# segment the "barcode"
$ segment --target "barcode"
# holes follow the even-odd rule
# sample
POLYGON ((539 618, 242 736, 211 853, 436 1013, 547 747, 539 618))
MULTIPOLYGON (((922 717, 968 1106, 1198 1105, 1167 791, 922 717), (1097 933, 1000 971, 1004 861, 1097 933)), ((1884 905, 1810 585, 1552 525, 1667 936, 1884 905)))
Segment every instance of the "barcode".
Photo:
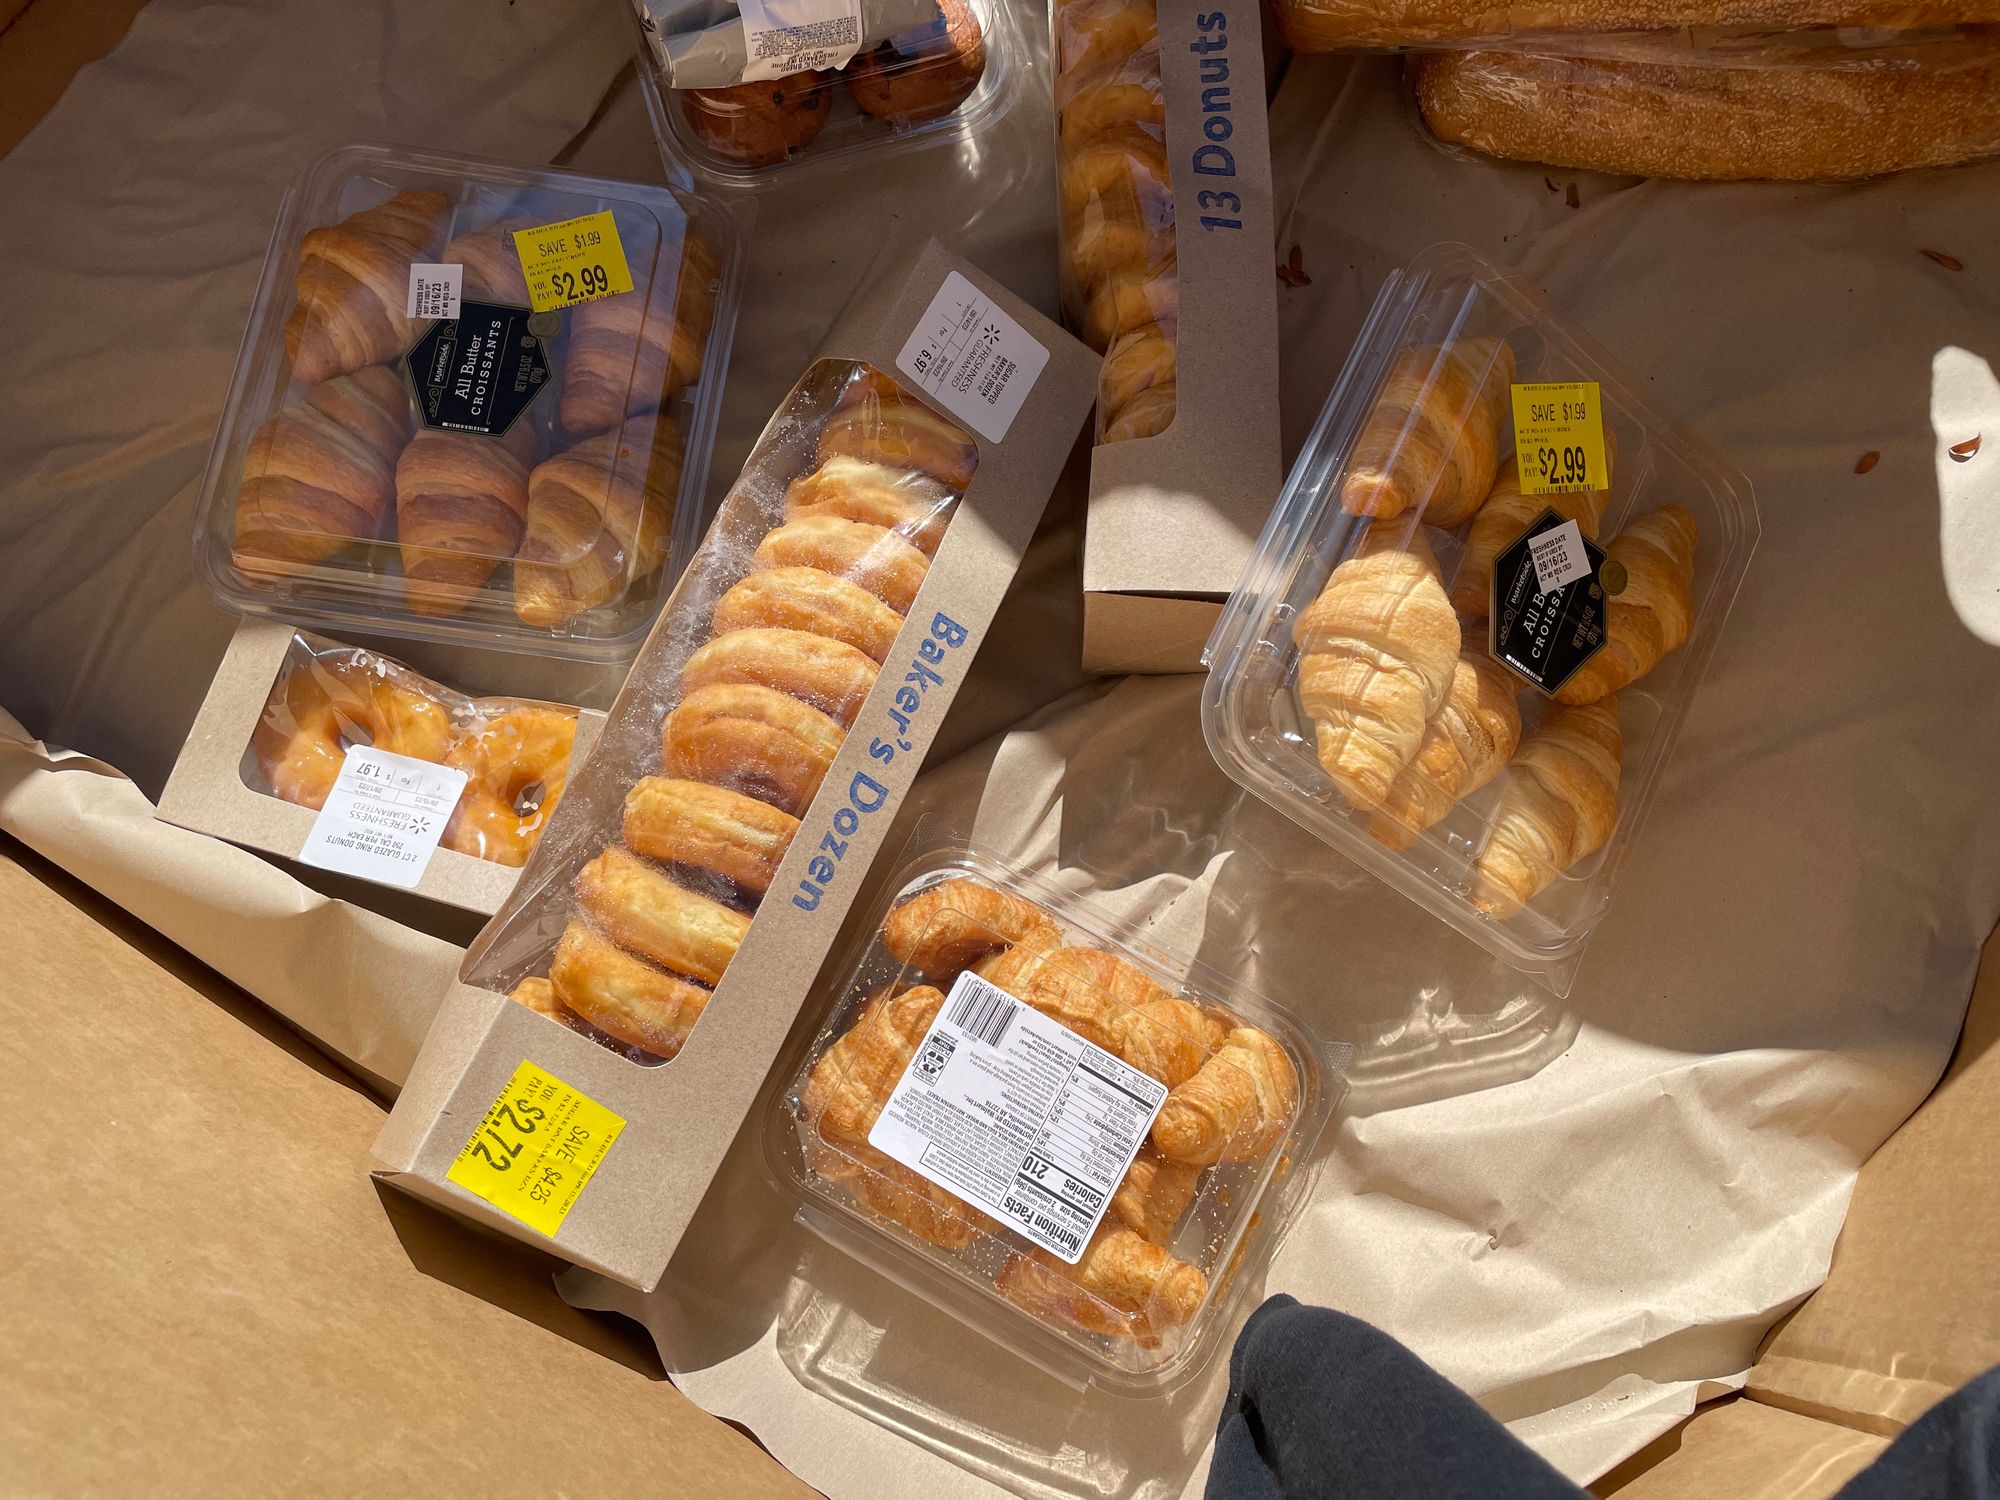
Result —
POLYGON ((956 998, 948 1017, 949 1022, 991 1046, 1000 1046, 1007 1035, 1017 1003, 1008 993, 972 974, 961 975, 960 983, 965 991, 956 998))

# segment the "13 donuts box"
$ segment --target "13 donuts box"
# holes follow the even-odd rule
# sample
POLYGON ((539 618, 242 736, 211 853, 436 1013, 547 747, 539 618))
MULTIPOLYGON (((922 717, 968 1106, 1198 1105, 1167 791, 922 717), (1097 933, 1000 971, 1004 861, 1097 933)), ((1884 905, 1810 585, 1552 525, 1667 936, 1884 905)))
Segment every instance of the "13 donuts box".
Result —
POLYGON ((1096 357, 1036 312, 934 243, 856 300, 767 426, 627 677, 590 758, 572 778, 506 903, 474 942, 375 1149, 386 1175, 417 1192, 637 1288, 655 1285, 765 1079, 988 627, 1090 411, 1096 357))
POLYGON ((1217 612, 1240 573, 1282 477, 1278 424, 1276 283, 1270 262, 1274 230, 1259 9, 1254 0, 1058 0, 1050 12, 1062 287, 1066 321, 1103 354, 1083 553, 1085 667, 1104 672, 1195 670, 1217 612))
POLYGON ((443 903, 489 915, 498 909, 563 795, 572 765, 580 764, 604 718, 596 711, 506 695, 475 696, 427 677, 377 650, 349 645, 273 621, 249 619, 239 622, 156 809, 161 819, 282 857, 404 888, 443 903), (392 791, 354 801, 344 780, 363 770, 363 759, 404 770, 435 766, 440 772, 434 811, 392 791))
POLYGON ((639 26, 639 78, 656 139, 671 168, 686 167, 714 186, 756 190, 800 172, 966 139, 992 126, 1012 105, 1024 67, 1022 43, 1010 7, 995 0, 744 0, 740 7, 674 0, 631 0, 639 26))
POLYGON ((348 633, 386 634, 596 661, 628 660, 704 528, 708 459, 735 317, 741 261, 737 215, 689 192, 368 144, 337 149, 313 164, 281 208, 204 478, 193 533, 197 570, 226 609, 348 633))
POLYGON ((1393 275, 1380 294, 1209 643, 1203 731, 1216 760, 1241 784, 1521 971, 1565 995, 1590 934, 1605 913, 1749 560, 1759 529, 1749 480, 1641 393, 1643 385, 1529 288, 1461 246, 1438 246, 1393 275))
MULTIPOLYGON (((1230 1326, 1239 1291, 1258 1274, 1310 1181, 1310 1151, 1336 1099, 1346 1048, 1324 1046, 1278 1007, 1187 955, 1166 952, 1096 916, 1070 893, 961 844, 933 844, 908 857, 837 968, 823 1023, 765 1123, 767 1157, 811 1228, 1070 1384, 1156 1397, 1200 1370, 1230 1326)), ((787 1338, 807 1345, 827 1320, 807 1310, 787 1338)))

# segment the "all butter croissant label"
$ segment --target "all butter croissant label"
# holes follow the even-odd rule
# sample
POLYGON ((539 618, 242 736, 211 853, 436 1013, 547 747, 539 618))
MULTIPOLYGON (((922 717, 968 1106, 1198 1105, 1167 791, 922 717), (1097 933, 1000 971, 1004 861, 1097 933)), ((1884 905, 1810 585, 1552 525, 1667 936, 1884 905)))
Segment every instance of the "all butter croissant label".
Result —
POLYGON ((591 300, 633 291, 634 285, 612 212, 605 210, 534 228, 515 231, 513 237, 534 312, 548 313, 591 300))
POLYGON ((997 1218, 1067 1264, 1076 1265, 1167 1096, 1166 1086, 970 971, 960 975, 867 1137, 869 1144, 961 1200, 997 1218))
POLYGON ((553 1238, 625 1126, 626 1120, 524 1058, 484 1115, 447 1173, 448 1180, 539 1233, 553 1238))
POLYGON ((1606 562, 1605 553, 1581 533, 1578 523, 1550 507, 1498 555, 1495 562, 1489 614, 1491 655, 1543 693, 1553 695, 1604 645, 1607 595, 1622 589, 1622 568, 1606 562))
POLYGON ((535 332, 528 308, 464 300, 454 316, 432 322, 403 360, 424 427, 495 437, 504 435, 534 400, 552 384, 553 369, 545 339, 535 332))

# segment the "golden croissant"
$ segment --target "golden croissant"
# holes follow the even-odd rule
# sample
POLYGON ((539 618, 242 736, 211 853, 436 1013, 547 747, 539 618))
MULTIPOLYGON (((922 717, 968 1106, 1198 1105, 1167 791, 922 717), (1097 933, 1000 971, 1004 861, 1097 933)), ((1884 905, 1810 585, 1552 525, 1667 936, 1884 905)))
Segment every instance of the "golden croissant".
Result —
POLYGON ((499 221, 480 230, 455 237, 445 248, 440 261, 444 264, 457 264, 463 267, 461 290, 462 298, 526 307, 531 301, 513 230, 530 227, 534 220, 522 218, 499 221))
POLYGON ((1202 1169, 1198 1164, 1170 1160, 1149 1145, 1142 1145, 1107 1207, 1104 1224, 1127 1227, 1154 1244, 1167 1245, 1198 1191, 1202 1169))
POLYGON ((412 264, 435 261, 452 208, 443 192, 421 190, 402 192, 377 207, 354 214, 340 223, 311 230, 302 238, 294 306, 283 328, 294 380, 313 383, 394 359, 407 351, 415 335, 405 312, 412 264))
POLYGON ((494 572, 514 555, 524 533, 530 475, 537 441, 528 421, 518 419, 503 437, 427 429, 417 432, 396 465, 396 517, 407 603, 415 613, 438 617, 460 611, 487 586, 494 572))
POLYGON ((1510 917, 1569 869, 1602 845, 1617 822, 1622 746, 1616 695, 1584 706, 1554 705, 1522 740, 1493 813, 1487 841, 1473 868, 1474 904, 1494 918, 1510 917))
POLYGON ((986 957, 1017 944, 1057 947, 1061 935, 1050 917, 1037 904, 971 878, 955 877, 931 886, 891 909, 881 931, 881 942, 893 957, 926 973, 942 977, 957 973, 986 957))
POLYGON ((1604 644, 1556 693, 1557 702, 1574 705, 1593 702, 1615 693, 1643 677, 1666 654, 1684 643, 1692 626, 1694 561, 1700 531, 1692 514, 1678 504, 1669 504, 1631 521, 1607 547, 1604 572, 1617 562, 1627 575, 1623 590, 1607 599, 1604 644))
MULTIPOLYGON (((1474 516, 1463 543, 1459 565, 1450 590, 1451 603, 1467 619, 1481 619, 1490 612, 1493 569, 1500 554, 1515 542, 1547 510, 1553 508, 1562 519, 1576 521, 1583 536, 1595 540, 1610 496, 1609 489, 1568 491, 1531 495, 1521 493, 1517 460, 1511 456, 1503 465, 1486 500, 1474 516)), ((1605 431, 1607 457, 1615 464, 1615 445, 1610 430, 1605 431)))
POLYGON ((1521 722, 1517 699, 1518 678, 1484 651, 1475 647, 1460 655, 1446 700, 1429 722, 1416 755, 1395 780, 1369 820, 1372 836, 1392 849, 1406 849, 1419 834, 1444 818, 1456 803, 1489 783, 1511 759, 1520 740, 1521 722))
POLYGON ((1404 350, 1393 362, 1353 447, 1340 495, 1348 513, 1387 519, 1421 506, 1423 523, 1445 529, 1455 528, 1473 514, 1493 488, 1500 462, 1515 366, 1511 348, 1502 338, 1482 337, 1459 340, 1448 348, 1426 345, 1404 350))
POLYGON ((1171 1160, 1201 1164, 1253 1161, 1269 1152, 1282 1138, 1298 1111, 1299 1081, 1286 1051, 1267 1033, 1254 1027, 1238 1026, 1197 1072, 1170 1092, 1154 1122, 1150 1138, 1157 1149, 1171 1160))
POLYGON ((1318 757, 1328 774, 1351 800, 1366 807, 1379 804, 1420 748, 1427 724, 1444 703, 1460 653, 1460 627, 1446 596, 1434 556, 1418 528, 1401 544, 1390 527, 1372 526, 1354 555, 1335 568, 1319 596, 1301 613, 1294 631, 1299 650, 1298 689, 1302 709, 1315 726, 1318 757))
POLYGON ((633 584, 654 572, 665 558, 681 474, 683 449, 678 428, 664 411, 628 425, 624 435, 606 433, 585 440, 541 463, 530 475, 524 532, 514 567, 515 611, 526 625, 555 629, 578 613, 622 597, 633 584))
POLYGON ((1004 1297, 1033 1314, 1093 1334, 1154 1344, 1166 1333, 1191 1321, 1208 1296, 1208 1280, 1196 1266, 1180 1261, 1130 1228, 1105 1224, 1094 1235, 1075 1266, 1067 1266, 1046 1251, 1035 1249, 1010 1256, 995 1283, 1004 1297))
POLYGON ((1193 1076, 1222 1043, 1229 1027, 1200 1006, 1167 991, 1133 965, 1104 950, 1074 947, 1052 951, 1028 980, 1023 998, 1028 1004, 1170 1088, 1193 1076))
POLYGON ((387 366, 374 366, 312 386, 303 401, 283 408, 256 430, 247 449, 236 508, 233 556, 239 568, 257 576, 302 572, 354 541, 378 538, 395 503, 397 461, 415 425, 412 405, 406 384, 387 366))
POLYGON ((573 436, 616 430, 627 416, 655 410, 699 378, 715 309, 720 264, 712 246, 690 230, 682 240, 678 275, 657 277, 646 295, 630 292, 590 300, 574 307, 565 357, 565 386, 558 413, 562 429, 573 436))

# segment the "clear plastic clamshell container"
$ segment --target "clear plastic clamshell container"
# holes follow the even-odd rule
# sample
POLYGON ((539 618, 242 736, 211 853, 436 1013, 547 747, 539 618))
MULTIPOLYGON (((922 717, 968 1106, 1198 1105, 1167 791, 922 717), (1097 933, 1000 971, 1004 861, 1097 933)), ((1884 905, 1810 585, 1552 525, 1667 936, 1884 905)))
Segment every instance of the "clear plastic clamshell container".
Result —
POLYGON ((755 190, 800 173, 958 141, 987 130, 1012 107, 1025 64, 1023 40, 1010 9, 994 0, 938 0, 932 19, 860 51, 841 69, 818 69, 722 88, 673 88, 665 80, 659 32, 639 0, 633 0, 640 33, 638 72, 652 127, 670 169, 685 165, 712 184, 755 190))
POLYGON ((1322 1046, 1277 1006, 1103 921, 1059 888, 956 845, 917 854, 897 875, 839 974, 824 1024, 768 1123, 767 1153, 811 1228, 964 1322, 1079 1388, 1090 1383, 1135 1395, 1157 1395, 1199 1372, 1234 1326, 1232 1309, 1278 1241, 1311 1176, 1310 1154, 1340 1089, 1347 1048, 1322 1046))
POLYGON ((1639 391, 1642 385, 1524 285, 1459 245, 1428 250, 1385 284, 1208 645, 1202 724, 1215 759, 1241 784, 1506 961, 1566 995, 1588 938, 1606 909, 1747 565, 1759 528, 1749 481, 1639 391), (1577 382, 1596 384, 1608 489, 1577 425, 1514 455, 1514 402, 1591 402, 1577 382), (1581 472, 1587 487, 1524 494, 1522 468, 1535 479, 1581 472))
POLYGON ((239 614, 592 660, 625 658, 642 638, 703 530, 708 461, 737 306, 741 256, 735 218, 696 194, 380 146, 348 146, 319 159, 283 203, 198 501, 194 540, 197 567, 216 599, 239 614))

